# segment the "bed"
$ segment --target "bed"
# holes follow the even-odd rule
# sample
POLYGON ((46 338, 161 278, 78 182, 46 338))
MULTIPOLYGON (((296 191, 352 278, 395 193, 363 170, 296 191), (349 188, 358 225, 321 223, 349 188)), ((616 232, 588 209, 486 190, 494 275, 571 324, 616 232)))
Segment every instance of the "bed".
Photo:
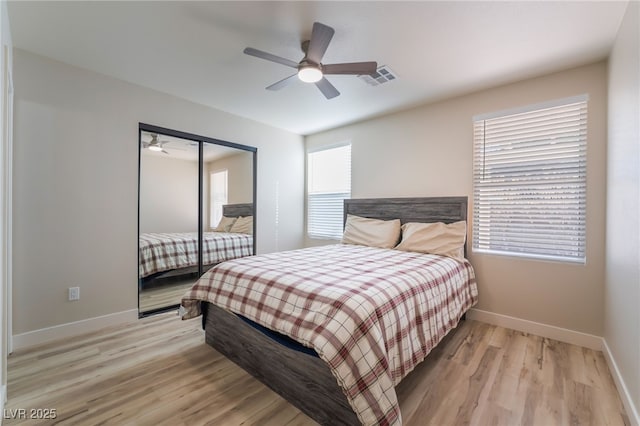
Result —
MULTIPOLYGON (((402 424, 395 392, 395 387, 459 321, 468 309, 477 302, 477 289, 472 268, 468 262, 439 256, 360 246, 340 244, 264 255, 222 263, 206 273, 182 299, 185 319, 203 312, 206 342, 285 398, 320 424, 343 425, 402 424)), ((345 200, 344 214, 380 219, 399 219, 403 222, 438 222, 451 223, 467 219, 467 197, 422 198, 345 200)))
MULTIPOLYGON (((139 239, 139 275, 142 286, 158 278, 197 273, 198 269, 198 232, 188 232, 186 233, 141 233, 139 239)), ((203 250, 202 257, 203 265, 207 268, 226 260, 253 255, 254 251, 253 235, 242 233, 216 232, 203 232, 203 250)), ((253 204, 229 204, 223 206, 223 216, 230 217, 253 216, 253 204)))

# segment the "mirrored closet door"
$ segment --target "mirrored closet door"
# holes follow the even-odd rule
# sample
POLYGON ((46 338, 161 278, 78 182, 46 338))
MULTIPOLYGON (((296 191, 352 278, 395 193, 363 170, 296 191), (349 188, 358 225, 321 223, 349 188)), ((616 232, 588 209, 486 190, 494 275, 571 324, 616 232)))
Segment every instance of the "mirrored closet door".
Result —
POLYGON ((206 270, 223 261, 255 254, 255 190, 256 148, 141 123, 139 127, 139 236, 138 265, 139 317, 178 308, 182 296, 206 270))

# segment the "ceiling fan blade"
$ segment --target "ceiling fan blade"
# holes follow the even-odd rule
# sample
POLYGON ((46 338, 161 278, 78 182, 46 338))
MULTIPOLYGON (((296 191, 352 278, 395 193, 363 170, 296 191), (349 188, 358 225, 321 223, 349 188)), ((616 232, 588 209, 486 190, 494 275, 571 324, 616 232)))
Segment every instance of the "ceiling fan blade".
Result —
POLYGON ((258 50, 253 48, 246 47, 243 52, 248 55, 256 57, 281 64, 293 68, 298 68, 298 63, 266 52, 258 50))
POLYGON ((161 152, 165 154, 170 155, 169 152, 164 149, 162 149, 161 152))
POLYGON ((322 66, 322 70, 323 74, 328 74, 335 75, 339 74, 346 75, 370 75, 375 73, 377 69, 377 62, 357 62, 353 63, 349 63, 329 64, 322 66))
POLYGON ((293 74, 293 75, 287 77, 265 88, 268 90, 276 91, 287 86, 291 83, 297 78, 297 74, 293 74))
POLYGON ((308 48, 306 58, 311 61, 317 64, 321 63, 321 60, 324 55, 329 44, 334 34, 335 30, 332 28, 318 22, 314 22, 311 37, 308 48))
POLYGON ((340 95, 340 93, 326 78, 322 78, 321 80, 315 83, 315 84, 327 99, 331 99, 339 95, 340 95))

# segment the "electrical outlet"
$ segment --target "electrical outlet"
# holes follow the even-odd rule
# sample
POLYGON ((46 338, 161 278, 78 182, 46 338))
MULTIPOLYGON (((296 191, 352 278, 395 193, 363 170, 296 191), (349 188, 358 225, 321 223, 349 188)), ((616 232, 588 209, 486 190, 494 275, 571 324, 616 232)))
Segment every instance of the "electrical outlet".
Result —
POLYGON ((68 300, 71 301, 79 300, 80 298, 80 291, 79 287, 72 287, 68 288, 68 300))

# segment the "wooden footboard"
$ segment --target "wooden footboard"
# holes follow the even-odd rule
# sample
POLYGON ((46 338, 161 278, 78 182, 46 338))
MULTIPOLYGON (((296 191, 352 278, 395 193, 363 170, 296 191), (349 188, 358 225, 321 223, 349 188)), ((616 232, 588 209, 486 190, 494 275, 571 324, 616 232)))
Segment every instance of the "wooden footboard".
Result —
POLYGON ((205 326, 207 343, 287 400, 321 425, 361 425, 327 365, 319 358, 286 347, 272 340, 234 315, 214 305, 207 303, 207 310, 205 326))

